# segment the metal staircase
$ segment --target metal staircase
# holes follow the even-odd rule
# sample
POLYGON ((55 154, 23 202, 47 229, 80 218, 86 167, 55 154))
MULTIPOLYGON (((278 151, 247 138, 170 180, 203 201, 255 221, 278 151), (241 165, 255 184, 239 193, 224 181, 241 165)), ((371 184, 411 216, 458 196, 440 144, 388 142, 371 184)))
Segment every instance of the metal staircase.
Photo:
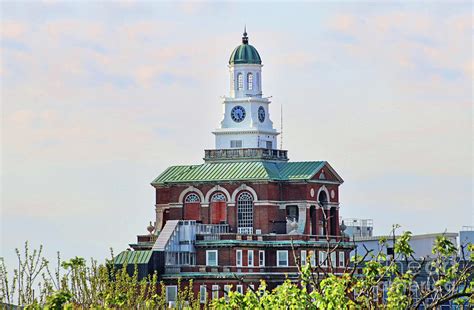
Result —
POLYGON ((168 220, 159 235, 154 244, 152 248, 153 251, 164 251, 168 250, 166 249, 170 242, 171 240, 172 242, 175 237, 176 239, 176 234, 175 232, 177 227, 179 223, 179 220, 168 220))

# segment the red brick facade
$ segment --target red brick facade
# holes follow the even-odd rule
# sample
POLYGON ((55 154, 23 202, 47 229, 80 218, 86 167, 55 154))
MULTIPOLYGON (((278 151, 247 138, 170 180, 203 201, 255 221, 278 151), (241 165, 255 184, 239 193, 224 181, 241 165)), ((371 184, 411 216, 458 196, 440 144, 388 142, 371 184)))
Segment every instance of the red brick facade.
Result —
POLYGON ((228 232, 219 235, 218 240, 207 241, 206 236, 196 234, 195 249, 195 263, 191 265, 181 266, 177 272, 166 272, 160 277, 168 285, 175 285, 180 277, 184 286, 187 279, 193 279, 195 294, 199 293, 201 285, 205 285, 210 299, 213 285, 219 287, 219 297, 224 296, 224 285, 233 285, 233 289, 247 290, 251 284, 256 289, 263 278, 271 287, 283 282, 286 276, 296 278, 298 271, 297 265, 301 263, 301 254, 305 252, 307 257, 314 256, 313 264, 323 264, 322 260, 329 247, 337 246, 337 250, 330 256, 330 265, 322 268, 331 268, 336 272, 342 272, 348 263, 348 254, 351 249, 342 236, 339 227, 339 187, 342 182, 332 173, 330 168, 325 167, 316 173, 312 179, 298 182, 284 181, 254 182, 250 181, 208 182, 180 184, 155 185, 156 195, 157 229, 162 230, 168 220, 194 221, 203 224, 228 225, 228 232), (253 226, 250 234, 239 234, 238 196, 245 192, 253 196, 252 207, 253 226), (207 257, 209 251, 217 251, 217 266, 210 266, 207 257), (298 225, 297 232, 290 233, 291 229, 288 219, 291 214, 298 225), (278 261, 279 251, 284 259, 286 254, 286 264, 281 265, 278 261), (187 202, 188 195, 200 198, 198 202, 187 202), (253 252, 253 265, 249 267, 249 252, 253 252), (237 273, 242 280, 235 279, 237 273), (220 200, 212 199, 218 195, 220 200))

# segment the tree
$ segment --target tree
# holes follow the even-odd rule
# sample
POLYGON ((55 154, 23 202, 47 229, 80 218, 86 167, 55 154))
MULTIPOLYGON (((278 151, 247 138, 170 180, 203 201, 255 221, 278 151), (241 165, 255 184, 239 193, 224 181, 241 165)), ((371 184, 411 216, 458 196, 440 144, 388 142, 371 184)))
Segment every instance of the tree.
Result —
POLYGON ((463 306, 474 306, 474 263, 473 245, 469 244, 470 257, 466 257, 465 249, 461 247, 459 256, 457 247, 448 239, 442 235, 437 237, 432 250, 435 257, 429 260, 415 258, 409 242, 411 238, 411 232, 405 232, 396 239, 393 258, 383 253, 387 246, 387 239, 380 240, 381 250, 376 253, 367 249, 363 256, 357 255, 353 258, 351 266, 348 266, 342 275, 335 275, 331 270, 321 273, 324 269, 321 264, 311 265, 312 260, 308 258, 307 263, 299 267, 299 279, 293 282, 288 280, 270 292, 266 290, 266 285, 263 280, 260 287, 256 292, 251 290, 243 294, 231 291, 228 297, 214 300, 211 305, 217 309, 234 309, 242 307, 252 309, 282 308, 289 309, 344 309, 348 308, 369 309, 418 309, 422 306, 426 309, 434 309, 440 305, 452 303, 463 306), (420 266, 414 270, 409 269, 402 273, 398 263, 416 261, 420 266), (420 285, 419 278, 425 266, 431 267, 428 277, 431 281, 426 285, 420 285), (381 286, 385 291, 380 290, 381 286))
MULTIPOLYGON (((231 290, 225 298, 210 300, 208 307, 219 309, 266 309, 270 308, 299 309, 416 309, 422 306, 426 309, 432 309, 447 303, 465 306, 474 306, 474 245, 468 245, 469 257, 465 254, 466 248, 458 248, 448 239, 442 235, 437 237, 432 251, 435 256, 431 259, 416 259, 410 246, 411 232, 405 232, 396 239, 393 257, 383 254, 387 246, 387 239, 380 239, 381 250, 376 253, 367 250, 363 255, 356 254, 351 263, 341 275, 333 273, 330 263, 318 262, 312 266, 312 258, 308 257, 306 264, 298 264, 299 278, 295 281, 286 280, 283 284, 270 291, 263 280, 256 290, 249 290, 244 295, 231 290), (398 265, 399 263, 418 262, 418 267, 401 271, 398 265), (428 270, 428 283, 422 284, 418 279, 428 270)), ((112 263, 113 257, 104 264, 98 264, 94 259, 88 264, 83 258, 77 257, 62 262, 58 253, 57 267, 51 272, 49 264, 41 255, 42 248, 31 253, 26 242, 23 256, 17 249, 18 269, 13 270, 13 278, 9 278, 6 267, 2 258, 0 265, 0 304, 11 304, 16 303, 29 309, 65 309, 84 308, 107 309, 162 309, 167 308, 164 283, 159 283, 157 273, 138 281, 137 267, 132 275, 127 274, 126 266, 115 268, 112 263)), ((194 296, 191 282, 183 285, 178 283, 179 290, 175 307, 181 309, 200 309, 199 296, 194 296)), ((338 247, 328 249, 329 253, 338 247)))

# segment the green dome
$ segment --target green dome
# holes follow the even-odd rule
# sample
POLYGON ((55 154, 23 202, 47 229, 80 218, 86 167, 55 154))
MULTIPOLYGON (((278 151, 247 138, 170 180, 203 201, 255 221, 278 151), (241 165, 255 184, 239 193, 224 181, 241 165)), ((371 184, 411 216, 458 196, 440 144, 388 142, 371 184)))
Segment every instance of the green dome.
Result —
POLYGON ((229 60, 229 64, 261 64, 261 59, 259 54, 255 47, 248 44, 248 39, 247 34, 245 31, 242 38, 242 44, 236 47, 232 53, 229 60))

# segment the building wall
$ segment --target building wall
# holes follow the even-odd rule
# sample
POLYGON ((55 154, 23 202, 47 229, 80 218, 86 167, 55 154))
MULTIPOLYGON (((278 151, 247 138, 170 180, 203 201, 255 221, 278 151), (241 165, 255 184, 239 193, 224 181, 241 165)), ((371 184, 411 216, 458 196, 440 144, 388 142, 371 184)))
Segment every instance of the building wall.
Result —
MULTIPOLYGON (((457 233, 441 233, 437 234, 413 235, 409 242, 414 252, 414 257, 428 257, 433 256, 432 250, 436 237, 443 234, 457 246, 457 233)), ((379 240, 382 237, 373 236, 375 237, 371 237, 355 239, 356 248, 350 255, 354 255, 356 250, 358 255, 363 255, 367 252, 365 251, 364 246, 369 250, 373 250, 373 253, 376 254, 380 251, 381 247, 379 240)), ((389 236, 385 236, 387 239, 387 247, 393 248, 393 237, 389 236)), ((387 254, 385 247, 383 254, 387 254)))
MULTIPOLYGON (((329 233, 339 235, 338 184, 324 184, 301 182, 245 182, 246 188, 242 188, 243 183, 233 182, 217 183, 188 184, 176 184, 156 188, 156 195, 157 213, 163 213, 162 229, 168 219, 177 219, 197 220, 205 224, 211 224, 211 209, 209 200, 215 190, 223 192, 230 198, 225 209, 225 218, 230 227, 230 232, 235 232, 237 228, 237 210, 236 203, 231 196, 239 197, 234 192, 250 191, 255 193, 257 198, 254 202, 254 230, 259 229, 262 234, 273 233, 287 233, 286 218, 286 206, 291 205, 320 208, 317 202, 319 192, 324 191, 328 193, 328 198, 331 205, 331 211, 327 211, 327 216, 331 216, 333 229, 329 233), (200 205, 183 203, 186 195, 193 192, 197 193, 201 198, 200 205), (216 185, 220 186, 216 190, 216 185)), ((306 233, 312 233, 310 227, 309 211, 305 220, 301 219, 302 230, 306 233)), ((317 215, 319 220, 312 224, 320 225, 320 221, 324 218, 320 210, 317 215)), ((314 231, 319 232, 320 227, 314 231)))

